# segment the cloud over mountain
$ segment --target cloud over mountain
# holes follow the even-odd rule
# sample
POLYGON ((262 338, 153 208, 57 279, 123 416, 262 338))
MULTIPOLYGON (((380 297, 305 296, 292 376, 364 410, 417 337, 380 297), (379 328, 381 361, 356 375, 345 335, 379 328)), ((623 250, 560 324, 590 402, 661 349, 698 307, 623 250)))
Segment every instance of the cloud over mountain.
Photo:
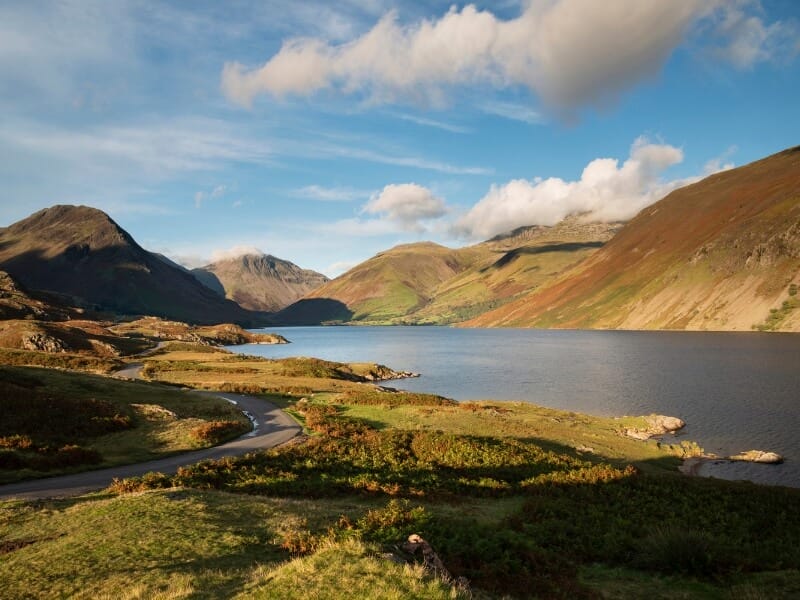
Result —
POLYGON ((502 185, 496 185, 455 224, 455 231, 468 237, 483 239, 522 225, 554 225, 571 214, 584 214, 587 220, 605 222, 629 219, 643 208, 658 200, 671 191, 692 181, 687 179, 663 181, 660 176, 669 167, 683 161, 683 152, 674 146, 652 143, 640 136, 632 145, 629 158, 620 165, 618 160, 613 158, 597 158, 587 164, 578 180, 568 181, 554 177, 533 180, 517 179, 502 185))

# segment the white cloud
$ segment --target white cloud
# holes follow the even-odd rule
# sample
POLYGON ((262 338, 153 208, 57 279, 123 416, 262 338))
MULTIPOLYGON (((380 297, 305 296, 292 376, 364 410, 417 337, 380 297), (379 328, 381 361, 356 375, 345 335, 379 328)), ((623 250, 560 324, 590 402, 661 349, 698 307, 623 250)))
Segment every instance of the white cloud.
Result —
POLYGON ((348 202, 359 199, 368 198, 372 193, 371 191, 354 189, 350 187, 326 187, 314 184, 292 191, 293 196, 328 202, 348 202))
MULTIPOLYGON (((670 145, 650 143, 645 137, 639 137, 632 145, 629 158, 620 165, 616 158, 599 158, 591 161, 584 169, 579 180, 569 182, 559 178, 524 180, 513 180, 503 185, 495 186, 455 224, 454 230, 458 233, 474 239, 485 239, 523 225, 554 225, 569 215, 582 214, 587 220, 600 221, 627 220, 674 189, 695 181, 700 178, 663 181, 660 176, 669 167, 683 161, 683 151, 670 145)), ((720 164, 709 164, 709 168, 721 168, 720 164)))
POLYGON ((460 126, 428 118, 420 117, 408 114, 396 114, 397 118, 424 126, 431 127, 454 133, 464 134, 469 133, 471 130, 465 127, 460 126))
POLYGON ((460 9, 453 7, 439 19, 425 19, 410 25, 399 24, 396 11, 388 12, 371 30, 347 43, 333 45, 316 38, 296 38, 286 41, 279 52, 259 68, 249 69, 236 62, 225 63, 220 84, 228 99, 248 107, 259 93, 277 96, 311 94, 330 87, 346 93, 361 93, 374 102, 408 101, 436 105, 444 103, 448 86, 490 83, 497 88, 522 85, 534 91, 549 106, 569 110, 587 104, 600 104, 614 99, 623 90, 655 72, 684 37, 691 23, 708 13, 714 5, 702 0, 684 0, 680 2, 646 2, 631 0, 610 3, 587 0, 554 0, 528 3, 518 18, 503 20, 470 4, 460 9))
POLYGON ((211 256, 211 262, 217 262, 237 258, 248 255, 252 255, 259 256, 265 253, 255 246, 235 246, 228 249, 217 249, 212 251, 211 256))
POLYGON ((331 264, 326 267, 325 271, 330 277, 334 278, 348 271, 359 264, 361 264, 357 261, 339 261, 331 264))
POLYGON ((800 52, 800 45, 797 41, 800 36, 800 27, 796 21, 779 21, 769 24, 765 23, 760 15, 748 13, 748 10, 758 13, 761 5, 755 0, 730 0, 719 13, 719 18, 714 32, 717 37, 722 39, 722 43, 712 50, 715 55, 741 69, 752 68, 756 63, 774 60, 790 60, 800 52))
POLYGON ((544 123, 544 118, 539 112, 527 106, 510 102, 493 101, 483 103, 479 106, 480 110, 486 113, 500 116, 507 119, 514 120, 534 125, 540 125, 544 123))
POLYGON ((205 192, 201 191, 197 191, 194 195, 194 198, 195 208, 200 208, 202 204, 203 201, 205 200, 206 196, 205 192))
POLYGON ((362 212, 373 215, 377 215, 399 224, 402 229, 408 231, 425 231, 423 221, 438 218, 446 214, 447 210, 445 203, 441 198, 434 196, 429 189, 414 183, 392 184, 385 186, 381 192, 373 196, 367 204, 363 207, 362 212))

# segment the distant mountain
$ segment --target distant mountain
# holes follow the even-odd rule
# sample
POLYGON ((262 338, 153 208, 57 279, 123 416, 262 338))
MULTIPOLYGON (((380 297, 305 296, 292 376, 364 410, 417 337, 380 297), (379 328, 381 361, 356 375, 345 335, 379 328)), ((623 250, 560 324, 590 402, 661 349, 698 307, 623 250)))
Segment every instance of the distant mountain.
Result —
POLYGON ((726 330, 770 329, 800 332, 800 146, 735 169, 715 174, 695 184, 676 190, 635 217, 602 249, 554 282, 517 300, 465 323, 471 326, 516 326, 587 328, 726 330))
POLYGON ((235 322, 241 324, 254 324, 260 316, 243 309, 233 302, 223 299, 201 284, 189 273, 174 266, 140 247, 133 238, 103 212, 90 207, 61 205, 39 211, 29 217, 0 230, 0 269, 5 270, 28 289, 52 292, 68 296, 72 304, 125 315, 153 315, 197 323, 235 322))
POLYGON ((219 295, 230 299, 247 309, 259 311, 275 312, 284 308, 330 280, 326 276, 311 270, 303 269, 292 263, 267 254, 248 254, 238 257, 219 261, 197 269, 192 270, 193 275, 202 283, 219 295))
POLYGON ((451 249, 428 242, 397 246, 362 263, 338 278, 322 286, 275 316, 277 323, 304 324, 335 321, 369 323, 444 324, 462 321, 510 301, 542 284, 597 250, 620 225, 585 225, 571 219, 554 227, 526 227, 477 245, 459 249, 451 249))

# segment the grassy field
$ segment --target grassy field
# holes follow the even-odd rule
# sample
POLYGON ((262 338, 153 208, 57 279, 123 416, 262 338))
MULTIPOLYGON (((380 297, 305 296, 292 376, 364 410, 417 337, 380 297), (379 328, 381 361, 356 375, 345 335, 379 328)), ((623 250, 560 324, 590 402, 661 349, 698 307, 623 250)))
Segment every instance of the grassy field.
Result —
MULTIPOLYGON (((224 384, 276 391, 266 396, 304 423, 308 438, 270 451, 189 466, 173 476, 154 474, 118 482, 104 493, 70 500, 0 503, 0 577, 5 597, 182 598, 712 598, 791 598, 800 590, 800 490, 684 477, 675 472, 680 457, 700 451, 695 445, 665 440, 636 441, 622 435, 628 427, 645 427, 644 418, 601 418, 516 403, 488 402, 459 404, 436 395, 385 391, 363 381, 375 375, 376 365, 348 365, 312 359, 269 360, 206 352, 181 343, 148 359, 149 373, 157 378, 204 388, 224 384), (414 532, 429 542, 449 573, 432 573, 401 545, 414 532)), ((141 389, 171 390, 141 382, 141 389)), ((109 380, 90 378, 95 387, 109 380)))
POLYGON ((186 344, 176 345, 172 344, 145 360, 143 375, 151 380, 184 385, 200 389, 247 393, 280 393, 309 394, 318 391, 341 391, 361 388, 363 383, 389 377, 395 373, 386 367, 372 363, 341 363, 305 357, 278 359, 268 359, 231 353, 225 351, 209 352, 204 348, 186 344))
POLYGON ((161 385, 139 382, 124 382, 104 377, 46 369, 0 366, 0 482, 5 483, 22 479, 126 463, 141 462, 173 453, 212 445, 220 442, 211 424, 221 422, 235 423, 235 430, 227 431, 227 438, 235 437, 248 429, 249 423, 241 413, 224 400, 195 395, 161 385))

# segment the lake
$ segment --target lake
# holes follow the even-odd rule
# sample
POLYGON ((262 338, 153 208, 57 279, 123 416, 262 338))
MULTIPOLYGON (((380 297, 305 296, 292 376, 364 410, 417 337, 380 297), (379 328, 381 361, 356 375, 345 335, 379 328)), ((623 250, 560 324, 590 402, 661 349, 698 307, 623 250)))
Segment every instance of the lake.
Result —
POLYGON ((247 345, 229 348, 234 351, 268 357, 309 356, 343 362, 378 362, 395 369, 421 373, 419 378, 390 382, 391 387, 438 394, 458 400, 492 399, 525 401, 549 407, 604 416, 663 414, 682 418, 688 425, 676 438, 696 441, 709 452, 724 456, 751 449, 775 451, 787 458, 783 465, 725 464, 704 464, 702 475, 800 487, 800 444, 795 429, 800 420, 800 334, 676 332, 587 331, 512 329, 459 329, 443 327, 287 327, 262 330, 279 333, 291 341, 291 345, 247 345))

